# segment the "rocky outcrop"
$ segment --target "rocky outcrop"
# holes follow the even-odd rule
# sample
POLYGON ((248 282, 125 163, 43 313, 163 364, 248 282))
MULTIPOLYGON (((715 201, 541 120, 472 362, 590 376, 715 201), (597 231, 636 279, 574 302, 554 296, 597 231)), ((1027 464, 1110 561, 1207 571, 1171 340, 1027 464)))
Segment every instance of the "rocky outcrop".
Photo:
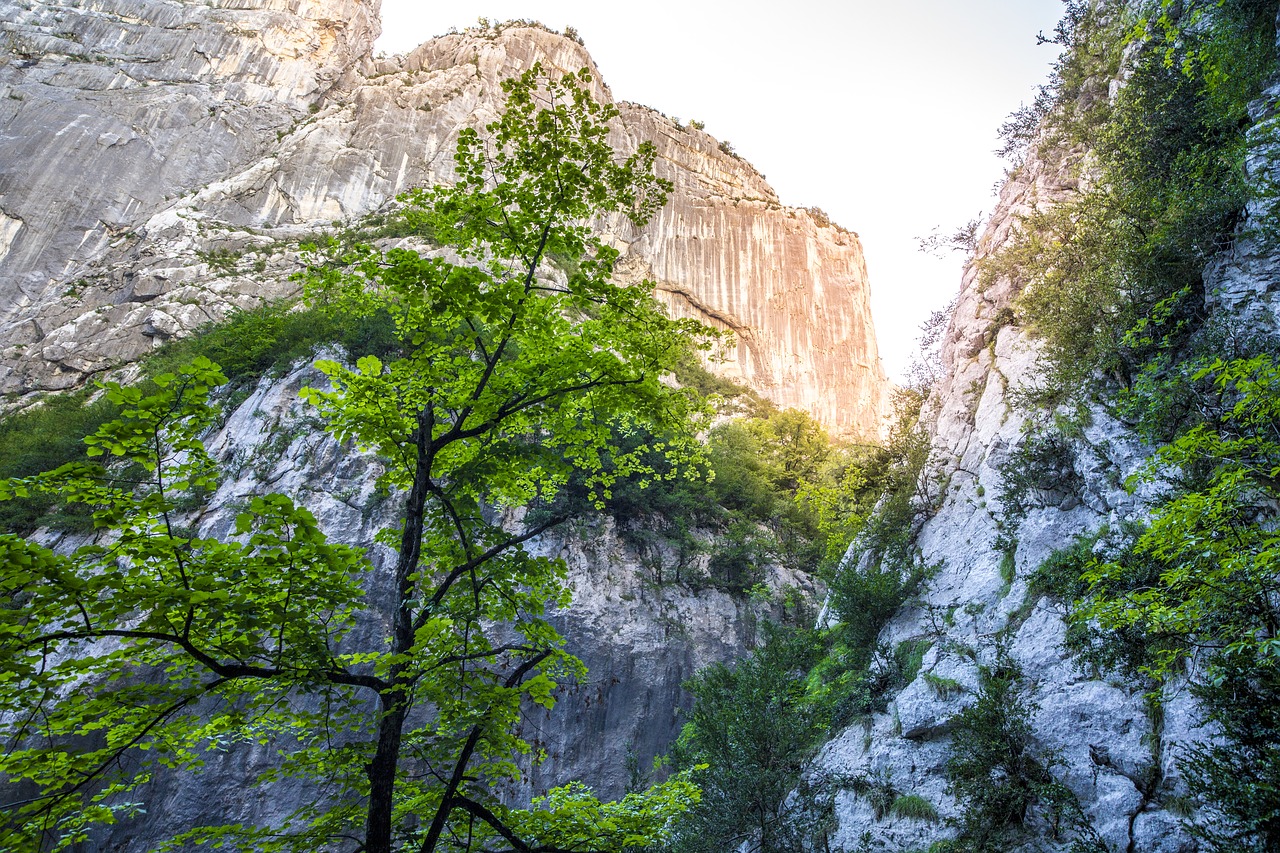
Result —
MULTIPOLYGON (((1012 567, 996 543, 1003 468, 1027 439, 1028 408, 1013 401, 1017 389, 1038 387, 1036 341, 1012 321, 1016 284, 1006 277, 984 280, 975 261, 968 266, 943 343, 941 377, 926 404, 934 464, 935 506, 914 540, 923 561, 937 569, 918 599, 894 617, 879 639, 891 646, 909 640, 929 643, 919 676, 894 697, 886 712, 844 731, 824 746, 813 767, 814 778, 839 781, 857 777, 888 781, 899 793, 920 795, 936 806, 942 820, 961 816, 943 775, 956 713, 973 703, 980 686, 979 666, 991 666, 1002 651, 1017 665, 1039 755, 1056 757, 1054 773, 1078 799, 1086 818, 1108 850, 1189 853, 1202 849, 1171 808, 1185 792, 1178 767, 1189 745, 1211 737, 1183 683, 1165 687, 1160 714, 1152 714, 1142 694, 1152 687, 1081 664, 1066 648, 1065 606, 1028 588, 1028 576, 1051 554, 1104 527, 1118 531, 1125 522, 1140 521, 1156 495, 1145 486, 1132 493, 1119 487, 1152 452, 1128 429, 1097 407, 1071 445, 1073 458, 1063 464, 1061 489, 1048 490, 1016 528, 1012 567)), ((1243 336, 1280 329, 1280 294, 1276 287, 1280 250, 1252 228, 1273 212, 1274 200, 1255 201, 1233 247, 1210 263, 1205 273, 1206 311, 1243 336)), ((1077 189, 1071 153, 1031 157, 1007 182, 978 247, 979 260, 1007 244, 1030 209, 1063 200, 1077 189)), ((868 799, 846 786, 835 795, 838 826, 828 839, 831 849, 916 850, 955 831, 942 824, 891 815, 877 820, 868 799)), ((1251 174, 1266 182, 1280 177, 1272 131, 1280 85, 1273 85, 1253 108, 1251 174)), ((1019 850, 1069 849, 1070 833, 1057 840, 1048 832, 1019 850)))
MULTIPOLYGON (((7 285, 0 297, 0 392, 18 396, 76 386, 92 375, 137 359, 157 343, 239 308, 291 294, 296 240, 320 229, 350 223, 383 208, 407 187, 451 180, 457 132, 492 121, 501 103, 499 81, 538 63, 562 71, 595 66, 576 41, 535 27, 511 27, 444 36, 402 57, 372 59, 377 3, 358 0, 280 0, 195 6, 160 3, 37 4, 10 0, 0 10, 8 60, 0 71, 0 273, 7 285)), ((644 230, 609 221, 601 225, 624 254, 626 275, 656 281, 657 295, 677 313, 735 332, 735 340, 711 369, 744 381, 781 406, 803 408, 839 433, 874 438, 882 429, 889 387, 881 369, 869 309, 867 276, 859 239, 811 211, 784 207, 761 175, 706 134, 643 107, 622 102, 613 142, 626 151, 648 139, 659 147, 659 172, 676 185, 670 202, 644 230)))
POLYGON ((129 241, 148 218, 183 193, 236 172, 259 160, 366 52, 379 30, 376 4, 355 0, 273 0, 179 4, 150 0, 95 0, 88 2, 7 0, 0 4, 0 246, 0 317, 9 321, 37 314, 113 248, 129 241))
MULTIPOLYGON (((1011 402, 1010 391, 1036 384, 1037 356, 1034 341, 1014 325, 1000 325, 1016 295, 1015 283, 1004 277, 984 286, 976 264, 969 265, 942 350, 943 377, 928 401, 937 505, 915 539, 923 561, 938 568, 920 597, 889 624, 880 638, 891 646, 910 639, 930 643, 919 674, 868 727, 855 726, 824 746, 816 767, 832 777, 888 778, 901 793, 920 795, 936 806, 942 819, 960 817, 943 773, 954 715, 974 701, 980 687, 979 666, 991 666, 1003 650, 1020 667, 1038 749, 1061 760, 1057 774, 1079 799, 1091 824, 1113 850, 1189 851, 1195 848, 1178 827, 1178 818, 1152 806, 1139 784, 1140 771, 1158 761, 1161 783, 1171 792, 1177 785, 1174 743, 1187 734, 1192 710, 1186 696, 1170 696, 1159 730, 1147 716, 1141 686, 1103 677, 1080 666, 1064 647, 1066 628, 1062 604, 1028 590, 1029 574, 1051 554, 1103 526, 1137 518, 1142 500, 1117 486, 1145 460, 1145 449, 1124 427, 1098 411, 1086 432, 1073 474, 1084 487, 1031 511, 1018 529, 1012 576, 995 541, 1003 467, 1025 436, 1026 411, 1011 402)), ((980 256, 994 253, 1012 237, 1020 215, 1074 191, 1069 162, 1031 159, 1003 189, 997 208, 979 246, 980 256)), ((836 797, 840 826, 830 841, 853 850, 866 830, 892 851, 923 847, 949 830, 911 818, 874 819, 869 803, 849 790, 836 797)))

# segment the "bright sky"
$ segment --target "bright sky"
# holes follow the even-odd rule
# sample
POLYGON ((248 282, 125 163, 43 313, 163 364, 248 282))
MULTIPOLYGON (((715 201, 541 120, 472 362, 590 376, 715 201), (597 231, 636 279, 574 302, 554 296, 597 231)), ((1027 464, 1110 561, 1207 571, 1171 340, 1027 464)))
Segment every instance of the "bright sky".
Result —
POLYGON ((994 205, 993 189, 1003 178, 1005 165, 993 152, 999 145, 998 126, 1044 82, 1057 49, 1036 44, 1036 33, 1051 31, 1062 10, 1061 0, 740 0, 734 3, 699 0, 649 0, 643 3, 616 3, 605 0, 457 0, 443 4, 421 0, 382 0, 383 32, 378 49, 401 53, 436 35, 474 25, 478 18, 537 20, 553 28, 576 27, 616 98, 644 104, 683 120, 697 119, 765 174, 785 205, 822 207, 836 221, 861 235, 870 273, 873 315, 885 368, 892 378, 902 378, 914 352, 920 323, 955 296, 963 259, 955 252, 941 259, 920 253, 916 240, 940 226, 946 235, 994 205))

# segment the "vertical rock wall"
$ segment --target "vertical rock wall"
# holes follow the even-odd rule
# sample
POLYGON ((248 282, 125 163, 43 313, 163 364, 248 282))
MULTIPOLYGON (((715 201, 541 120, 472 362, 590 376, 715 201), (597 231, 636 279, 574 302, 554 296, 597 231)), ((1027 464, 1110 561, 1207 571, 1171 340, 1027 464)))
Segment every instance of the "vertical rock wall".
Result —
MULTIPOLYGON (((942 377, 926 404, 934 462, 935 509, 915 538, 922 560, 939 568, 918 600, 901 611, 879 638, 892 646, 908 639, 930 643, 920 675, 893 699, 886 712, 846 730, 826 744, 814 765, 815 775, 888 779, 899 792, 919 795, 936 805, 942 819, 961 816, 944 776, 954 715, 974 702, 980 687, 979 665, 991 666, 1002 648, 1020 668, 1038 754, 1058 758, 1053 774, 1074 793, 1107 849, 1132 853, 1194 853, 1202 848, 1165 804, 1185 792, 1179 765, 1189 746, 1211 737, 1183 683, 1166 686, 1160 715, 1151 715, 1143 696, 1146 686, 1082 665, 1066 648, 1065 606, 1028 588, 1028 577, 1049 555, 1104 527, 1118 531, 1125 522, 1141 521, 1156 496, 1147 485, 1130 494, 1120 485, 1141 467, 1152 449, 1098 407, 1072 445, 1074 459, 1061 473, 1064 489, 1044 492, 1017 529, 1012 575, 995 543, 1003 467, 1025 440, 1026 409, 1015 402, 1016 390, 1039 384, 1035 339, 1011 322, 1016 285, 1006 277, 983 282, 975 262, 967 268, 942 349, 942 377), (950 679, 959 688, 939 691, 936 679, 950 679)), ((1208 264, 1205 274, 1206 310, 1227 328, 1244 335, 1280 332, 1280 249, 1251 231, 1251 224, 1274 215, 1274 199, 1253 202, 1234 246, 1208 264)), ((1013 237, 1022 215, 1070 196, 1078 189, 1071 162, 1078 152, 1034 156, 1007 182, 978 248, 978 259, 995 253, 1013 237)), ((954 832, 945 825, 890 815, 877 820, 867 799, 846 788, 838 793, 832 849, 863 849, 863 833, 871 833, 872 849, 913 850, 954 832)), ((1273 84, 1251 108, 1254 126, 1248 168, 1256 179, 1273 182, 1280 174, 1273 135, 1280 85, 1273 84)), ((1048 830, 1018 850, 1067 850, 1070 839, 1055 840, 1048 830)))
MULTIPOLYGON (((76 386, 88 377, 136 359, 157 343, 242 307, 291 293, 292 241, 333 224, 349 223, 385 207, 403 189, 451 179, 457 133, 497 117, 501 82, 536 63, 563 71, 595 66, 581 44, 542 29, 522 27, 449 35, 428 42, 404 57, 373 59, 369 52, 377 32, 376 3, 359 0, 278 0, 204 6, 156 2, 59 5, 5 0, 0 15, 6 61, 0 73, 0 298, 0 392, 19 395, 76 386)), ((626 151, 648 139, 659 147, 659 171, 677 186, 667 207, 642 231, 614 221, 603 225, 626 257, 629 275, 652 279, 674 313, 735 331, 736 343, 712 369, 745 381, 781 406, 803 408, 841 434, 873 439, 882 431, 889 387, 879 363, 864 260, 857 237, 804 210, 785 208, 759 173, 703 132, 679 126, 653 110, 623 103, 613 142, 626 151)))

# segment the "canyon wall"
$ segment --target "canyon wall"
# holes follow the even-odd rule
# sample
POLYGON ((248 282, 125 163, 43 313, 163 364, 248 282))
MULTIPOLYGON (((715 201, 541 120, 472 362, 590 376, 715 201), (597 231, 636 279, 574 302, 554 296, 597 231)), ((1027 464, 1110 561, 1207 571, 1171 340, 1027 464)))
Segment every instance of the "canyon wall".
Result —
MULTIPOLYGON (((1145 520, 1162 487, 1128 479, 1147 463, 1153 449, 1100 405, 1091 405, 1078 434, 1069 435, 1070 461, 1053 473, 1059 486, 1034 494, 1034 506, 1011 532, 1016 544, 1011 565, 997 540, 1007 468, 1029 438, 1028 419, 1054 415, 1019 398, 1019 392, 1044 385, 1037 339, 1017 324, 1013 308, 1020 286, 1007 275, 983 276, 981 262, 1010 244, 1031 214, 1077 193, 1082 151, 1034 151, 1006 183, 965 274, 941 349, 940 377, 924 405, 933 461, 927 476, 935 503, 913 538, 922 562, 936 568, 918 598, 908 603, 886 627, 879 640, 891 648, 910 640, 929 645, 919 674, 880 713, 837 734, 822 749, 809 772, 813 780, 836 780, 836 825, 827 840, 833 850, 921 850, 956 831, 945 822, 963 817, 945 773, 957 714, 977 701, 984 669, 991 670, 1003 654, 1016 666, 1037 755, 1053 757, 1053 773, 1073 794, 1105 849, 1130 853, 1192 853, 1210 848, 1188 831, 1183 762, 1194 745, 1214 738, 1182 677, 1162 686, 1157 714, 1145 694, 1153 685, 1083 662, 1067 646, 1067 605, 1033 588, 1031 575, 1049 556, 1100 530, 1119 531, 1145 520), (845 782, 857 778, 887 781, 897 791, 922 797, 938 808, 938 822, 878 812, 870 799, 845 782)), ((1232 246, 1211 260, 1204 272, 1205 314, 1230 334, 1245 337, 1280 333, 1280 247, 1254 225, 1275 219, 1274 197, 1251 202, 1232 246)), ((1273 78, 1263 97, 1251 104, 1249 175, 1265 186, 1279 175, 1274 121, 1280 106, 1280 86, 1273 78)), ((1015 850, 1075 850, 1072 835, 1041 824, 1015 850)), ((865 559, 855 543, 849 557, 865 559)))
MULTIPOLYGON (((372 57, 378 3, 359 0, 215 0, 209 3, 0 0, 0 390, 12 407, 110 375, 129 378, 134 363, 160 344, 244 308, 295 295, 299 240, 386 209, 403 189, 451 179, 458 131, 496 118, 502 81, 537 62, 562 71, 594 66, 580 43, 539 28, 519 27, 444 36, 402 57, 372 57)), ((624 254, 618 272, 629 282, 649 281, 673 313, 734 332, 734 341, 709 367, 748 384, 779 405, 803 408, 841 435, 874 440, 882 434, 890 387, 879 365, 861 243, 818 212, 785 207, 757 171, 707 135, 645 107, 622 102, 612 141, 625 152, 649 140, 659 148, 658 171, 676 186, 670 201, 645 229, 605 221, 604 233, 624 254)), ((779 616, 774 604, 655 583, 650 568, 605 521, 598 527, 536 541, 531 550, 566 558, 575 604, 555 620, 592 673, 546 716, 530 715, 525 735, 549 756, 512 787, 516 800, 580 777, 606 796, 617 796, 673 742, 690 699, 680 685, 706 664, 737 658, 755 643, 759 622, 779 616)), ((297 399, 300 384, 323 379, 302 365, 287 376, 263 381, 208 441, 228 476, 191 526, 207 535, 226 535, 245 496, 270 490, 287 492, 314 511, 328 535, 371 548, 375 564, 386 567, 372 533, 393 522, 374 488, 376 462, 338 447, 297 399)), ((264 793, 253 781, 275 758, 268 747, 208 755, 207 772, 194 777, 160 775, 141 792, 149 814, 96 831, 85 849, 142 850, 194 822, 275 822, 317 794, 291 782, 264 793)), ((810 580, 774 566, 767 584, 815 595, 810 580)), ((45 542, 69 549, 80 541, 45 531, 45 542)), ((612 98, 596 72, 598 95, 612 98)))
MULTIPOLYGON (((500 81, 537 63, 560 71, 592 68, 600 97, 613 99, 586 51, 573 40, 536 27, 515 26, 443 36, 401 57, 372 57, 378 4, 359 0, 279 0, 196 5, 153 2, 42 3, 4 0, 0 11, 0 278, 0 393, 18 397, 79 386, 88 378, 136 360, 156 344, 240 308, 291 295, 296 241, 325 228, 350 224, 383 208, 407 188, 450 180, 458 131, 491 122, 500 106, 500 81)), ((838 434, 873 439, 883 432, 889 389, 881 367, 869 308, 867 275, 859 239, 813 211, 785 207, 757 170, 704 133, 637 105, 622 102, 612 141, 624 152, 647 140, 659 147, 658 172, 676 185, 670 201, 644 230, 613 221, 603 227, 624 255, 624 276, 655 281, 657 295, 673 312, 734 332, 734 342, 709 365, 714 371, 746 383, 780 406, 805 409, 838 434)))

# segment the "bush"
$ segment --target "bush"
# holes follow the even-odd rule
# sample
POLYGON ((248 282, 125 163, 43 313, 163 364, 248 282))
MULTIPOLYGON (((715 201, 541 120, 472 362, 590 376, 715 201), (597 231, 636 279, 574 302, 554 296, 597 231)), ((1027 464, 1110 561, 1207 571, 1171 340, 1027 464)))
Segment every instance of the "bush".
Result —
POLYGON ((711 584, 717 588, 733 594, 744 595, 764 580, 764 569, 770 555, 769 550, 761 538, 759 528, 749 521, 738 521, 731 524, 723 536, 718 539, 708 564, 708 572, 711 584))
MULTIPOLYGON (((1000 510, 996 516, 997 536, 994 544, 1011 562, 1017 546, 1017 532, 1031 509, 1056 504, 1066 497, 1080 494, 1083 489, 1083 479, 1075 472, 1075 452, 1069 440, 1058 430, 1040 425, 1036 419, 1029 419, 1024 426, 1024 437, 1007 459, 998 466, 1001 482, 999 493, 1000 510)), ((1008 567, 1001 566, 1006 582, 1012 582, 1012 561, 1008 567)))
POLYGON ((702 790, 702 800, 677 829, 674 849, 680 853, 709 853, 734 847, 744 832, 754 833, 761 853, 788 853, 801 847, 800 841, 812 828, 799 798, 788 798, 827 728, 821 709, 806 697, 804 675, 823 654, 822 640, 814 631, 791 631, 767 626, 765 644, 733 667, 713 663, 685 685, 697 699, 671 758, 676 769, 708 765, 697 778, 702 790))
POLYGON ((949 753, 943 768, 951 791, 965 811, 958 822, 959 835, 948 849, 963 853, 1000 853, 1015 846, 1034 815, 1056 839, 1063 831, 1074 835, 1081 846, 1095 843, 1098 835, 1088 824, 1073 794, 1055 779, 1050 769, 1059 762, 1053 754, 1043 754, 1036 750, 1031 721, 1034 708, 1022 696, 1020 669, 1002 650, 993 666, 981 668, 982 687, 976 701, 953 718, 954 727, 949 753))
POLYGON ((922 566, 915 565, 905 571, 895 564, 882 563, 861 568, 848 566, 836 575, 830 585, 829 598, 831 606, 840 623, 837 629, 844 642, 853 652, 853 666, 865 667, 870 664, 879 633, 905 602, 918 591, 925 578, 926 572, 922 566))
POLYGON ((1086 189, 1074 199, 1027 217, 1021 236, 1006 249, 982 262, 984 281, 1007 275, 1022 285, 1017 318, 1043 339, 1049 391, 1082 396, 1098 375, 1110 376, 1121 387, 1129 385, 1148 361, 1182 344, 1203 321, 1203 268, 1208 259, 1231 243, 1247 201, 1260 191, 1248 185, 1244 165, 1249 102, 1257 97, 1275 62, 1275 2, 1192 0, 1182 5, 1181 18, 1159 9, 1160 24, 1148 28, 1140 45, 1128 44, 1124 14, 1112 4, 1071 3, 1057 40, 1069 47, 1041 107, 1053 106, 1044 137, 1047 144, 1082 144, 1092 151, 1086 189), (1120 74, 1121 55, 1129 56, 1124 83, 1114 99, 1106 97, 1106 85, 1120 74))
POLYGON ((892 802, 891 811, 896 817, 933 822, 937 821, 939 816, 935 807, 926 799, 917 795, 900 795, 892 802))
POLYGON ((339 317, 317 308, 296 309, 288 303, 275 303, 254 309, 234 312, 224 320, 198 329, 192 336, 168 342, 143 363, 148 376, 171 371, 201 355, 218 364, 233 384, 242 384, 270 373, 283 371, 300 361, 312 359, 319 348, 328 345, 340 346, 353 357, 372 355, 388 359, 399 351, 401 345, 389 316, 378 314, 365 317, 339 317))
MULTIPOLYGON (((83 439, 119 415, 119 408, 105 399, 89 403, 85 392, 51 397, 32 407, 9 415, 0 421, 0 479, 33 476, 72 462, 88 461, 83 439)), ((43 524, 51 524, 64 529, 87 529, 91 524, 90 516, 69 509, 52 518, 47 514, 55 502, 50 497, 36 496, 0 502, 0 528, 7 532, 26 533, 43 524)))
POLYGON ((1210 807, 1211 816, 1190 826, 1192 833, 1206 842, 1211 850, 1238 853, 1261 853, 1280 849, 1280 672, 1273 663, 1260 666, 1253 655, 1229 652, 1218 657, 1211 669, 1211 678, 1195 687, 1195 695, 1207 710, 1207 721, 1217 726, 1221 739, 1193 745, 1185 764, 1189 790, 1210 807))
POLYGON ((1093 550, 1100 536, 1096 535, 1078 537, 1072 545, 1054 552, 1032 572, 1029 582, 1029 593, 1034 596, 1048 596, 1062 602, 1070 604, 1085 594, 1089 587, 1082 578, 1094 557, 1093 550))

